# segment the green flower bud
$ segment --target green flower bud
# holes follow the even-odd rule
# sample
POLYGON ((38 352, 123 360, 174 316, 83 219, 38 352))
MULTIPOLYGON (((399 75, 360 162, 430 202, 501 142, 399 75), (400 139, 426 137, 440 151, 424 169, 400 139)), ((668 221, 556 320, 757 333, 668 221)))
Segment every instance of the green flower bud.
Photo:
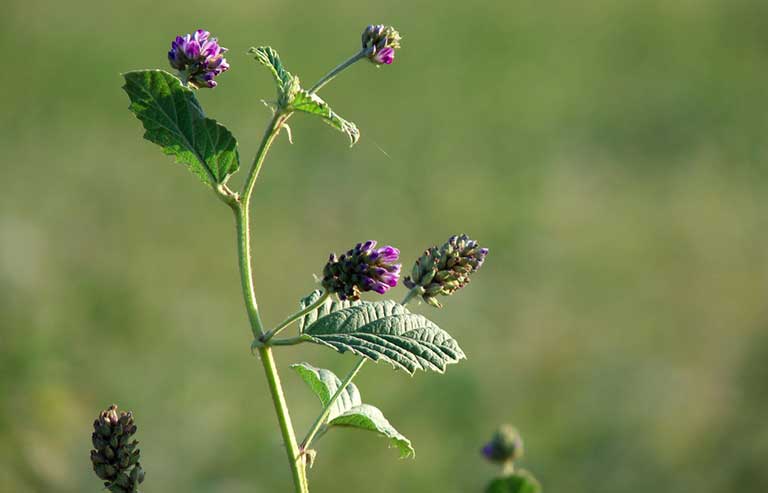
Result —
POLYGON ((138 486, 144 479, 144 472, 139 463, 140 453, 137 441, 131 439, 137 428, 133 421, 132 413, 126 412, 118 413, 118 409, 115 404, 104 410, 94 422, 94 431, 92 435, 92 442, 94 449, 89 452, 94 471, 99 478, 105 481, 104 485, 107 490, 117 493, 136 493, 138 486))
POLYGON ((518 430, 510 425, 501 425, 490 441, 482 449, 482 453, 486 459, 492 462, 502 464, 510 463, 523 456, 524 448, 523 442, 518 430))
POLYGON ((413 267, 411 276, 406 277, 403 282, 409 289, 417 289, 423 300, 432 306, 439 308, 442 304, 435 298, 439 295, 448 296, 470 283, 470 275, 481 267, 488 253, 488 248, 480 248, 477 242, 462 234, 450 238, 443 245, 430 247, 416 262, 413 267))

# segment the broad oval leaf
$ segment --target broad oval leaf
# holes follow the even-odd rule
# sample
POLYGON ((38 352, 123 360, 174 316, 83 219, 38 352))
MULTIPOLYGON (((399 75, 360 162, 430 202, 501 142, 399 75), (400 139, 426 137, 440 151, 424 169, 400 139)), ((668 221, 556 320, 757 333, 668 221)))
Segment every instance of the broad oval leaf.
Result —
POLYGON ((541 488, 540 484, 528 471, 521 470, 508 476, 493 480, 486 488, 486 493, 541 493, 541 488))
POLYGON ((319 116, 327 123, 338 130, 345 133, 349 137, 351 144, 349 145, 354 145, 359 139, 360 133, 355 124, 344 119, 334 112, 324 100, 315 94, 303 89, 295 93, 290 105, 290 109, 307 113, 319 116))
POLYGON ((184 164, 204 182, 209 185, 225 183, 229 176, 239 169, 239 154, 237 141, 225 127, 214 120, 206 117, 192 90, 183 86, 178 78, 167 72, 160 70, 141 70, 124 73, 125 83, 123 88, 129 96, 131 103, 129 108, 143 124, 145 129, 144 138, 161 146, 164 153, 175 156, 177 162, 184 164))
POLYGON ((391 443, 399 449, 401 458, 415 457, 415 451, 412 446, 410 441, 393 427, 378 408, 367 404, 363 404, 354 407, 329 422, 329 426, 344 426, 358 428, 374 432, 385 437, 389 438, 391 443))
MULTIPOLYGON (((298 363, 291 366, 310 387, 320 400, 323 408, 327 407, 332 397, 342 385, 342 381, 330 370, 315 367, 307 363, 298 363)), ((348 410, 354 407, 362 404, 360 394, 356 386, 351 382, 339 396, 333 405, 326 421, 330 421, 343 414, 348 410)))
POLYGON ((375 361, 385 361, 397 368, 403 369, 412 375, 417 370, 430 370, 442 373, 448 364, 455 363, 466 357, 455 339, 424 316, 411 313, 401 304, 388 300, 377 302, 362 302, 333 312, 319 318, 304 329, 304 335, 309 337, 312 342, 330 347, 342 353, 349 351, 375 361))
MULTIPOLYGON (((372 431, 389 439, 391 444, 399 450, 401 458, 412 457, 416 455, 410 441, 393 427, 377 407, 362 403, 359 391, 354 384, 350 383, 342 392, 332 406, 324 424, 325 429, 335 426, 341 426, 352 427, 372 431)), ((343 382, 330 370, 315 367, 307 363, 299 363, 291 365, 319 398, 324 408, 328 406, 332 396, 337 392, 343 382)))

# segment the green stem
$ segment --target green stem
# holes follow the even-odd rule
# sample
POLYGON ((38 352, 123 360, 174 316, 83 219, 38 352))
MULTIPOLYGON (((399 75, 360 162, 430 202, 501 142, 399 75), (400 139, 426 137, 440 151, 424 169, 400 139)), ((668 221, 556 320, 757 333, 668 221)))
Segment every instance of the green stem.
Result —
POLYGON ((316 301, 300 311, 295 313, 287 318, 277 326, 263 335, 259 340, 264 344, 292 323, 321 306, 326 301, 329 296, 327 291, 323 290, 322 294, 316 301))
POLYGON ((340 64, 324 76, 309 89, 309 93, 315 93, 332 80, 342 71, 353 64, 362 59, 366 56, 364 51, 361 51, 340 64))
POLYGON ((267 153, 279 131, 283 123, 290 117, 291 113, 285 113, 281 110, 277 110, 274 114, 265 132, 260 145, 253 162, 244 187, 242 197, 242 207, 247 210, 254 186, 267 153))
POLYGON ((325 422, 334 404, 338 399, 343 391, 347 388, 364 364, 367 358, 361 357, 354 367, 349 373, 341 385, 337 390, 316 420, 310 429, 307 435, 302 442, 301 447, 302 451, 307 450, 312 441, 325 422))
POLYGON ((415 297, 420 295, 424 293, 424 289, 420 286, 417 286, 413 288, 409 290, 409 291, 406 295, 401 303, 401 305, 406 305, 415 297))
MULTIPOLYGON (((247 179, 240 201, 233 200, 230 204, 235 214, 237 230, 239 266, 244 299, 253 335, 256 340, 263 335, 263 325, 260 319, 255 294, 252 269, 249 227, 249 204, 252 191, 265 157, 282 124, 289 115, 285 115, 277 111, 273 117, 265 133, 247 179)), ((299 450, 290 416, 271 348, 262 346, 258 350, 268 384, 288 457, 296 493, 308 493, 305 461, 299 450)))
MULTIPOLYGON (((271 339, 267 345, 270 346, 290 346, 295 345, 306 342, 309 342, 313 339, 309 336, 303 334, 298 336, 290 338, 280 339, 271 339)), ((253 348, 259 347, 259 344, 254 344, 253 348)))
POLYGON ((251 252, 249 228, 249 209, 238 202, 233 208, 235 215, 238 243, 238 256, 242 290, 251 328, 254 338, 260 337, 263 332, 263 325, 260 318, 255 294, 251 260, 251 252))
MULTIPOLYGON (((251 328, 255 341, 259 341, 265 336, 256 301, 251 257, 249 205, 254 186, 266 156, 280 129, 293 112, 278 109, 268 124, 247 177, 241 196, 236 195, 223 185, 215 190, 220 199, 229 205, 235 214, 237 231, 239 267, 243 294, 251 328)), ((298 446, 284 394, 270 346, 258 345, 258 349, 271 394, 292 473, 296 493, 308 493, 305 459, 298 446)), ((310 92, 314 92, 331 80, 341 71, 364 56, 362 52, 338 66, 313 86, 310 92)), ((267 340, 302 315, 301 311, 294 317, 290 317, 274 330, 269 332, 267 340)), ((361 361, 354 373, 363 365, 361 361)))
POLYGON ((308 493, 308 486, 306 474, 306 464, 298 446, 287 405, 272 351, 270 347, 260 347, 259 352, 269 387, 271 396, 274 403, 278 421, 292 473, 296 493, 308 493))

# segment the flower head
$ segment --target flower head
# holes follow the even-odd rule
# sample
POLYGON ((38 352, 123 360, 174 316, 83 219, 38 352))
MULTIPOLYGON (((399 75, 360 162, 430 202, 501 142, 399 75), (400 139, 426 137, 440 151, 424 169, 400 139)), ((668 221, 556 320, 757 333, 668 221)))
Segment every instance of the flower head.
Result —
POLYGON ((370 240, 363 243, 359 243, 352 249, 338 257, 334 254, 330 255, 329 260, 324 269, 322 283, 323 287, 330 293, 337 293, 341 300, 359 300, 361 292, 372 291, 383 294, 396 285, 399 279, 401 264, 395 264, 399 257, 399 250, 391 246, 386 246, 376 249, 376 241, 370 240))
POLYGON ((438 295, 448 296, 470 283, 470 275, 481 267, 488 253, 488 248, 481 248, 477 242, 463 234, 453 236, 440 247, 434 246, 426 250, 422 256, 415 262, 411 276, 406 277, 403 282, 410 289, 418 288, 423 300, 433 306, 438 307, 442 306, 437 299, 438 295))
POLYGON ((139 484, 143 482, 145 474, 139 462, 140 452, 137 446, 139 441, 131 440, 137 429, 131 412, 122 412, 118 414, 118 407, 114 404, 106 410, 101 412, 99 416, 93 423, 94 431, 92 435, 92 441, 94 448, 91 452, 91 460, 96 475, 105 482, 105 486, 109 491, 119 493, 136 493, 139 484))
POLYGON ((481 450, 482 455, 489 461, 501 464, 509 463, 523 456, 524 447, 522 439, 517 429, 509 425, 501 425, 492 438, 481 450))
POLYGON ((400 48, 401 35, 391 26, 379 25, 368 25, 362 34, 362 47, 367 57, 374 63, 378 65, 383 64, 390 64, 394 61, 395 49, 400 48))
POLYGON ((171 66, 179 71, 179 74, 183 81, 188 83, 196 88, 206 87, 211 88, 216 87, 217 83, 213 78, 229 69, 229 65, 223 55, 228 50, 220 46, 216 38, 212 38, 207 30, 198 29, 195 33, 177 37, 171 44, 171 49, 168 53, 168 58, 171 66))

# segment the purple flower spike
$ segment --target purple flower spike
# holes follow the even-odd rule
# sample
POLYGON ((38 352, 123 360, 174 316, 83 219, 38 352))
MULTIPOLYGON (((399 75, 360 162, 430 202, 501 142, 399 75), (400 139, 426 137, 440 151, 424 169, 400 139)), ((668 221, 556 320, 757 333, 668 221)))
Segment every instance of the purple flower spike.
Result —
POLYGON ((217 84, 214 77, 229 69, 229 65, 223 55, 228 50, 219 45, 217 39, 210 36, 208 31, 199 29, 193 34, 188 34, 184 36, 177 36, 171 45, 171 49, 168 53, 169 64, 177 70, 182 81, 195 88, 214 88, 217 84))
POLYGON ((401 35, 391 26, 379 25, 369 25, 364 31, 362 35, 362 47, 364 54, 368 57, 370 61, 378 65, 385 64, 392 64, 394 60, 395 50, 400 48, 401 35))
POLYGON ((329 293, 335 293, 343 300, 360 300, 360 292, 373 291, 382 295, 397 284, 400 276, 401 264, 395 264, 399 257, 399 250, 391 246, 385 246, 376 250, 376 241, 370 240, 356 246, 339 257, 334 254, 330 255, 329 260, 324 269, 323 286, 329 293))

